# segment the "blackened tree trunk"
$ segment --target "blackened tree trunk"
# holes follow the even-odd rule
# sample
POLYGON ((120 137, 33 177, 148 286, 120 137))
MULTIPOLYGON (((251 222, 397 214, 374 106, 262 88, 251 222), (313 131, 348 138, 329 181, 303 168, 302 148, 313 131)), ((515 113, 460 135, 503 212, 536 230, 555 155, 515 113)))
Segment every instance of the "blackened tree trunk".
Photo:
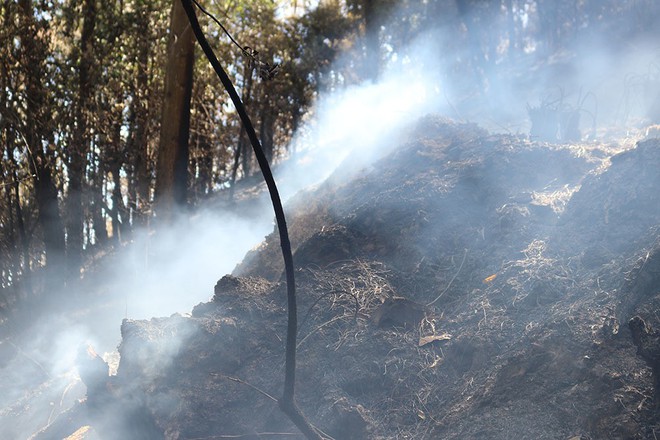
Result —
POLYGON ((267 159, 271 164, 274 154, 274 137, 276 114, 268 95, 266 95, 263 100, 260 115, 260 138, 261 144, 267 159))
MULTIPOLYGON (((22 62, 25 67, 25 116, 25 141, 29 149, 27 153, 31 156, 30 170, 34 177, 35 199, 38 213, 37 220, 42 233, 46 263, 53 274, 60 274, 65 251, 64 225, 59 211, 58 190, 53 177, 53 161, 44 148, 44 140, 48 137, 46 131, 48 129, 50 116, 48 110, 47 94, 43 84, 46 42, 37 30, 34 11, 30 0, 22 0, 19 4, 21 11, 21 52, 22 62)), ((52 279, 51 283, 57 283, 60 279, 52 279)))
MULTIPOLYGON (((93 204, 92 221, 94 230, 94 234, 96 241, 96 245, 104 246, 108 242, 109 238, 108 231, 106 225, 106 218, 103 214, 104 208, 103 198, 105 195, 99 187, 99 192, 95 191, 93 195, 94 199, 93 204)), ((99 185, 103 185, 105 180, 102 176, 98 176, 97 179, 99 185)))
POLYGON ((6 207, 8 211, 9 223, 7 231, 3 235, 8 241, 8 248, 13 249, 11 263, 11 271, 13 280, 22 280, 22 285, 15 284, 17 295, 23 293, 27 294, 31 292, 30 281, 30 269, 29 238, 26 231, 23 210, 21 204, 20 180, 17 171, 18 165, 14 158, 14 149, 12 135, 5 127, 0 126, 0 133, 5 130, 6 154, 8 160, 0 165, 2 172, 3 181, 11 183, 2 187, 6 200, 6 207))
MULTIPOLYGON (((237 148, 237 152, 241 159, 241 165, 243 173, 243 177, 248 177, 251 173, 251 168, 253 155, 252 148, 245 132, 245 127, 241 123, 239 135, 239 140, 237 148)), ((248 105, 252 102, 252 98, 254 79, 254 67, 252 61, 246 60, 244 71, 244 75, 242 97, 244 104, 248 105)), ((232 185, 236 178, 236 172, 235 169, 232 178, 232 185)))
POLYGON ((13 182, 12 186, 13 194, 13 207, 12 207, 16 217, 16 226, 18 230, 18 235, 20 242, 21 257, 19 262, 20 266, 16 268, 21 271, 22 276, 24 283, 29 289, 30 281, 29 282, 30 274, 30 239, 27 233, 26 229, 21 201, 20 181, 16 171, 17 165, 14 159, 12 151, 10 158, 13 170, 13 182))
POLYGON ((94 61, 93 44, 93 37, 96 20, 96 0, 85 0, 83 4, 83 22, 80 43, 80 52, 78 74, 78 100, 75 113, 76 127, 73 134, 73 143, 69 151, 67 204, 67 264, 69 276, 75 277, 79 272, 82 261, 84 210, 83 209, 83 187, 90 141, 88 133, 88 111, 90 96, 92 88, 91 79, 91 68, 94 61))
POLYGON ((187 200, 190 112, 190 105, 192 89, 194 37, 186 16, 179 0, 174 0, 171 15, 169 44, 164 99, 161 120, 160 141, 157 161, 155 202, 157 215, 166 220, 171 217, 175 208, 184 206, 187 200))
MULTIPOLYGON (((9 225, 3 227, 3 235, 8 241, 8 249, 12 257, 10 272, 13 279, 18 278, 18 274, 27 285, 30 273, 29 238, 26 232, 23 212, 21 204, 20 180, 17 171, 19 166, 16 160, 16 136, 6 117, 1 117, 0 122, 0 141, 2 145, 0 152, 3 158, 0 164, 2 182, 10 182, 1 186, 4 193, 9 220, 9 225)), ((9 75, 7 63, 0 63, 0 103, 3 107, 0 112, 6 116, 12 113, 11 107, 13 103, 9 97, 8 79, 9 75)), ((7 10, 3 18, 3 26, 9 26, 9 14, 7 10)))
POLYGON ((114 243, 119 243, 122 236, 127 232, 126 230, 129 220, 128 209, 124 203, 121 190, 122 185, 120 172, 123 164, 121 149, 121 119, 117 119, 114 123, 110 140, 109 153, 106 157, 105 161, 107 169, 112 178, 113 186, 111 198, 112 202, 112 208, 108 210, 112 223, 112 239, 114 243))
POLYGON ((211 142, 205 133, 203 127, 194 134, 194 139, 191 143, 194 147, 195 152, 193 156, 191 169, 194 169, 194 187, 193 185, 195 203, 209 195, 213 187, 213 158, 211 142))
POLYGON ((94 153, 94 160, 92 161, 89 179, 89 189, 87 197, 92 225, 94 233, 95 244, 103 246, 108 242, 108 232, 106 226, 106 219, 103 214, 104 208, 104 201, 106 197, 105 184, 105 160, 94 153))
POLYGON ((58 273, 59 269, 63 267, 62 260, 65 255, 64 225, 59 210, 58 195, 58 191, 52 176, 52 162, 40 151, 35 149, 36 153, 32 172, 35 176, 35 196, 38 209, 38 222, 42 230, 46 262, 52 273, 58 273))
POLYGON ((147 208, 150 202, 150 190, 152 182, 149 170, 149 156, 147 130, 148 116, 143 103, 138 103, 137 105, 137 118, 135 132, 135 144, 134 177, 136 180, 136 188, 133 205, 133 209, 136 215, 136 220, 138 224, 144 224, 147 216, 147 208))
MULTIPOLYGON (((242 165, 243 177, 247 177, 251 171, 252 148, 247 137, 244 124, 241 122, 238 135, 238 142, 235 150, 230 181, 230 199, 233 199, 235 187, 235 183, 237 179, 239 165, 242 165)), ((248 104, 251 100, 253 80, 253 63, 247 60, 244 68, 242 94, 242 99, 244 103, 248 104)))
POLYGON ((375 82, 378 79, 380 67, 380 45, 379 38, 380 24, 375 3, 376 0, 364 0, 363 7, 363 14, 365 30, 364 40, 365 52, 365 63, 363 71, 364 79, 375 82))
MULTIPOLYGON (((150 117, 147 103, 149 94, 149 76, 148 72, 149 56, 149 40, 148 35, 140 34, 135 36, 136 40, 137 58, 135 89, 133 93, 133 102, 134 126, 132 132, 131 148, 129 152, 133 159, 133 169, 134 189, 131 199, 135 222, 140 225, 145 225, 147 216, 147 207, 150 202, 150 190, 152 183, 149 170, 148 132, 150 117)), ((137 29, 147 29, 149 25, 149 10, 140 2, 137 7, 137 29)))

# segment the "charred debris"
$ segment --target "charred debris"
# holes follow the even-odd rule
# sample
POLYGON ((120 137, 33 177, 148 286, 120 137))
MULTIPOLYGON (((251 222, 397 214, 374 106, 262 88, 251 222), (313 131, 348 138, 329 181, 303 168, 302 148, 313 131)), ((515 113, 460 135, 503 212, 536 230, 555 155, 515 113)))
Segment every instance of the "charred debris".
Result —
MULTIPOLYGON (((298 402, 312 422, 335 439, 514 438, 561 439, 654 439, 660 434, 659 384, 660 335, 660 140, 646 140, 629 149, 597 144, 548 144, 505 135, 492 135, 476 126, 428 115, 412 129, 406 141, 365 168, 338 172, 319 187, 297 195, 288 207, 299 297, 298 402)), ((135 418, 115 415, 110 429, 106 419, 118 408, 136 404, 143 415, 143 438, 191 439, 242 438, 303 438, 270 397, 281 395, 286 327, 286 294, 276 232, 216 284, 212 301, 195 306, 191 315, 122 323, 121 363, 111 385, 112 405, 107 405, 98 435, 105 439, 134 428, 135 418)))

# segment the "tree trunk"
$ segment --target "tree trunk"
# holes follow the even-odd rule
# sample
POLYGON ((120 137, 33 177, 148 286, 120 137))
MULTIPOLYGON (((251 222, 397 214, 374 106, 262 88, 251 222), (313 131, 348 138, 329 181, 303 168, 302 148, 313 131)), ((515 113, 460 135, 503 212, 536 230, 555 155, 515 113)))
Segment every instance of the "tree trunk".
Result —
MULTIPOLYGON (((233 199, 235 186, 239 165, 242 165, 243 174, 243 178, 247 177, 251 171, 252 148, 246 136, 244 123, 240 123, 237 146, 235 151, 230 182, 230 199, 233 199)), ((253 80, 253 66, 251 60, 245 60, 242 89, 242 99, 245 104, 249 104, 251 99, 253 80)))
MULTIPOLYGON (((148 65, 149 61, 149 41, 146 35, 137 35, 137 65, 136 88, 134 92, 134 103, 135 123, 133 137, 133 147, 134 161, 133 165, 134 177, 136 181, 133 199, 133 209, 135 213, 135 221, 140 225, 144 225, 147 215, 147 207, 150 201, 149 189, 151 188, 151 178, 149 172, 148 131, 149 116, 147 106, 149 87, 148 65)), ((138 15, 138 29, 146 29, 149 24, 147 11, 140 9, 138 15)))
POLYGON ((21 268, 22 278, 27 289, 31 291, 29 278, 30 276, 30 239, 27 233, 24 220, 24 216, 21 204, 20 193, 20 182, 16 171, 17 165, 13 158, 13 152, 10 157, 13 169, 13 190, 14 194, 13 201, 13 210, 16 216, 16 226, 18 229, 18 236, 20 241, 21 268))
POLYGON ((212 189, 213 165, 210 141, 201 127, 196 134, 192 143, 195 147, 194 159, 192 162, 192 168, 194 171, 194 185, 192 185, 194 192, 195 204, 203 199, 209 194, 212 189))
MULTIPOLYGON (((21 254, 17 251, 19 247, 19 241, 17 235, 17 214, 14 208, 13 186, 13 182, 9 185, 4 185, 0 187, 0 192, 3 196, 4 202, 0 199, 0 207, 3 213, 3 228, 0 235, 0 243, 4 252, 0 261, 0 268, 2 271, 0 280, 6 287, 0 290, 0 301, 4 300, 8 303, 13 302, 15 298, 20 296, 19 282, 21 271, 21 254), (13 287, 10 294, 9 284, 13 287)), ((12 171, 15 176, 15 170, 8 170, 0 160, 0 175, 5 182, 12 178, 12 171)))
POLYGON ((106 179, 104 169, 105 158, 96 157, 93 165, 93 169, 90 174, 88 196, 91 213, 91 217, 95 240, 95 244, 103 246, 108 242, 108 232, 106 226, 106 218, 103 214, 104 209, 103 206, 106 195, 105 184, 106 179))
POLYGON ((94 61, 93 44, 93 36, 96 19, 96 0, 85 0, 83 4, 83 23, 80 44, 80 54, 78 74, 78 100, 75 113, 76 128, 73 134, 73 144, 70 149, 69 153, 67 205, 67 261, 68 275, 72 277, 78 276, 82 261, 84 211, 82 206, 83 192, 83 184, 90 142, 87 128, 88 124, 88 111, 90 96, 92 88, 90 70, 94 61))
MULTIPOLYGON (((14 130, 10 125, 6 117, 1 117, 0 122, 0 140, 4 141, 1 149, 2 157, 8 159, 0 164, 0 169, 2 173, 3 182, 11 182, 11 184, 3 185, 6 199, 6 208, 9 213, 9 227, 5 233, 9 240, 8 250, 13 264, 11 271, 14 284, 19 273, 28 294, 30 290, 29 281, 30 269, 29 238, 26 232, 23 212, 21 204, 20 182, 17 170, 19 166, 15 158, 16 147, 14 130)), ((6 63, 2 63, 0 67, 0 102, 3 107, 2 114, 10 115, 12 103, 8 97, 8 90, 7 83, 9 75, 6 63)), ((8 8, 3 18, 4 27, 9 25, 9 13, 8 8)), ((15 290, 20 294, 20 288, 15 290)), ((2 255, 3 260, 6 255, 2 255)))
POLYGON ((264 98, 261 109, 260 122, 260 138, 261 144, 267 159, 271 164, 274 153, 274 134, 275 116, 274 111, 268 96, 266 95, 264 98))
MULTIPOLYGON (((4 180, 11 183, 3 187, 3 191, 5 194, 9 220, 8 231, 6 232, 7 244, 12 256, 10 266, 15 290, 19 296, 22 292, 29 293, 30 289, 29 277, 30 273, 29 264, 29 239, 26 232, 19 188, 21 183, 17 171, 18 165, 14 158, 14 149, 12 136, 7 129, 5 137, 8 161, 0 166, 4 180), (22 285, 20 285, 17 281, 22 281, 22 285)), ((0 127, 0 133, 5 130, 5 127, 0 127)))
POLYGON ((189 147, 190 105, 192 91, 193 59, 194 39, 187 18, 179 0, 174 0, 172 9, 170 27, 170 36, 164 98, 161 120, 161 125, 156 178, 156 212, 159 217, 166 220, 171 219, 175 207, 183 207, 187 200, 187 191, 189 147))
MULTIPOLYGON (((42 83, 44 72, 43 65, 45 58, 44 50, 46 43, 42 41, 36 28, 35 16, 31 1, 23 0, 19 3, 22 10, 22 33, 21 37, 23 62, 26 67, 25 99, 26 103, 25 140, 29 148, 31 174, 35 175, 34 186, 36 206, 38 211, 37 220, 42 232, 45 257, 50 272, 55 275, 61 274, 62 260, 65 254, 65 240, 64 227, 59 210, 58 197, 58 190, 52 176, 52 161, 44 154, 43 142, 48 125, 46 94, 42 83)), ((52 284, 58 283, 62 279, 51 279, 52 284)))
MULTIPOLYGON (((251 173, 251 169, 253 154, 251 146, 246 134, 244 125, 242 123, 240 127, 238 149, 241 160, 241 165, 243 172, 243 178, 248 177, 251 173)), ((252 96, 254 76, 254 68, 252 60, 245 60, 242 97, 244 104, 249 105, 252 100, 252 96)), ((235 180, 235 176, 233 176, 233 180, 235 180)))
POLYGON ((122 215, 120 218, 120 205, 123 203, 121 194, 120 171, 120 167, 112 164, 111 171, 114 185, 112 193, 112 209, 110 213, 112 221, 112 237, 114 242, 118 244, 120 242, 123 232, 123 221, 126 221, 122 215))
POLYGON ((62 260, 65 255, 64 225, 59 211, 58 196, 58 192, 51 174, 51 163, 38 149, 32 171, 35 176, 35 196, 38 209, 38 221, 42 231, 47 265, 51 268, 53 273, 57 273, 62 267, 62 260))
POLYGON ((380 24, 377 15, 375 0, 364 0, 363 7, 363 14, 365 29, 365 34, 364 38, 365 42, 365 62, 363 70, 364 79, 370 81, 374 82, 378 79, 380 67, 380 45, 379 38, 380 24))

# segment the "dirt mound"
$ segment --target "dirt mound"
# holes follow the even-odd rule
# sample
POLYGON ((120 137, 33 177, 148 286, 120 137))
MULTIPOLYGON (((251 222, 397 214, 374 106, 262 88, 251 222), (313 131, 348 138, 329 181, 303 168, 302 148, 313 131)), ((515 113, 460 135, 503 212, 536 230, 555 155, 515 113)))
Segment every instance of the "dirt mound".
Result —
POLYGON ((657 227, 660 216, 660 172, 660 140, 652 139, 641 143, 634 149, 616 155, 611 158, 611 165, 606 172, 596 174, 587 177, 579 192, 574 195, 568 204, 562 223, 557 240, 566 245, 562 250, 565 254, 571 252, 571 245, 576 250, 583 249, 582 258, 585 264, 596 265, 623 253, 629 253, 648 245, 649 236, 654 236, 653 228, 657 227))
MULTIPOLYGON (((337 439, 510 438, 560 439, 613 438, 653 439, 660 431, 658 400, 660 272, 658 145, 650 142, 613 158, 608 168, 606 153, 596 145, 561 146, 533 143, 512 136, 490 135, 477 127, 427 116, 412 132, 408 142, 348 180, 333 177, 315 191, 300 195, 289 208, 299 295, 298 401, 312 422, 337 439)), ((218 282, 213 302, 197 306, 190 317, 124 322, 117 388, 138 390, 158 427, 167 439, 301 437, 271 399, 282 392, 286 303, 278 238, 273 234, 230 275, 218 282)))

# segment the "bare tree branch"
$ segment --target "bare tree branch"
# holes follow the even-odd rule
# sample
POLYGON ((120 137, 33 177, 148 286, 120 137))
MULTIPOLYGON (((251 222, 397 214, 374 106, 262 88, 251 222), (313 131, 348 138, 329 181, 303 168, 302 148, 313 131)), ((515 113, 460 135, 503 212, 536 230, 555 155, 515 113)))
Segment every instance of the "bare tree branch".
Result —
POLYGON ((236 109, 245 128, 266 183, 274 210, 279 233, 285 268, 287 287, 288 317, 285 362, 285 376, 283 396, 278 402, 281 409, 307 438, 313 440, 321 440, 328 438, 311 425, 296 405, 294 396, 295 386, 296 354, 297 322, 297 311, 294 270, 292 253, 284 211, 277 187, 269 165, 251 121, 243 104, 230 79, 220 64, 202 31, 195 13, 192 0, 181 0, 196 37, 205 54, 229 95, 236 109))

